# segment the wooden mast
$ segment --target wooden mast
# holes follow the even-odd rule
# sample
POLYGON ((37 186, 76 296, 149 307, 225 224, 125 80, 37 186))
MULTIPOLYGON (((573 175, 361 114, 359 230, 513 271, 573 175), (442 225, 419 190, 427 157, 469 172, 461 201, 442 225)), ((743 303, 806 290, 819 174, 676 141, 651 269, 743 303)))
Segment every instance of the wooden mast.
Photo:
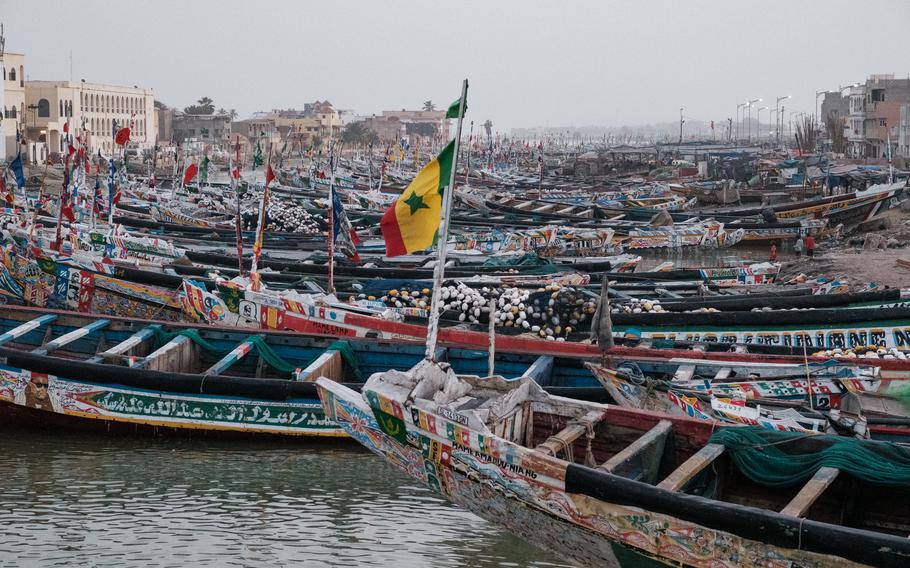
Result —
POLYGON ((459 102, 458 123, 454 145, 451 171, 447 189, 443 194, 443 201, 437 241, 437 261, 434 268, 433 291, 431 301, 427 340, 426 360, 436 361, 436 348, 439 325, 439 309, 441 302, 441 289, 444 276, 444 267, 446 259, 446 249, 451 209, 455 188, 455 179, 457 167, 459 147, 465 110, 468 85, 468 80, 464 78, 461 96, 459 102))

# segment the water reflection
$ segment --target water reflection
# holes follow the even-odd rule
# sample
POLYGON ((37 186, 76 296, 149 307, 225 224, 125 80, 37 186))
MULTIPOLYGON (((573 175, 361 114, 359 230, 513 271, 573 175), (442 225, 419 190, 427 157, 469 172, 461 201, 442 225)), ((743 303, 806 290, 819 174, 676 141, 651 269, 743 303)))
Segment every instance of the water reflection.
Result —
POLYGON ((91 565, 96 566, 512 566, 562 566, 554 557, 528 546, 474 515, 455 508, 376 458, 353 447, 171 440, 47 434, 0 430, 0 529, 0 564, 23 566, 91 565))

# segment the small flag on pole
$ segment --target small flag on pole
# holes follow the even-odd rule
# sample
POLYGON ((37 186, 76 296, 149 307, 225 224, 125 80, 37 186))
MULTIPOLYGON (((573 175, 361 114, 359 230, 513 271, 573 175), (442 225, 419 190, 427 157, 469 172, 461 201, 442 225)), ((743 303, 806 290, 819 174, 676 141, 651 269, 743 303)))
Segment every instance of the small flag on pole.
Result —
POLYGON ((184 186, 191 181, 198 173, 198 168, 194 162, 191 162, 187 167, 184 174, 183 181, 184 186))
POLYGON ((115 141, 117 145, 123 146, 127 144, 130 140, 130 127, 124 127, 116 132, 115 137, 115 141))
POLYGON ((333 233, 333 241, 337 249, 347 256, 355 263, 359 264, 361 260, 355 247, 360 242, 357 234, 346 215, 338 191, 333 191, 332 223, 333 233))

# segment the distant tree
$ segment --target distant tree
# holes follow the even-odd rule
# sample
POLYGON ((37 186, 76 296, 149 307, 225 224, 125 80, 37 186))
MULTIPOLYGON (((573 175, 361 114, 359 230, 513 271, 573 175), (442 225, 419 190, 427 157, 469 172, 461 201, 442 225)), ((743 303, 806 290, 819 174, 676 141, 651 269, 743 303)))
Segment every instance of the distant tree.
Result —
POLYGON ((366 144, 378 142, 378 137, 375 132, 368 127, 365 121, 358 121, 347 124, 341 134, 342 141, 347 144, 366 144))
POLYGON ((184 112, 188 114, 198 114, 209 115, 214 114, 215 110, 214 101, 208 97, 203 97, 198 100, 196 104, 184 108, 184 112))
POLYGON ((158 100, 154 100, 154 107, 158 109, 164 110, 168 110, 168 106, 164 103, 158 100))
POLYGON ((229 112, 230 116, 232 120, 237 118, 238 116, 238 112, 235 110, 237 109, 230 109, 229 112))
POLYGON ((433 111, 437 110, 435 105, 431 100, 428 100, 423 102, 423 111, 433 111))
POLYGON ((217 114, 221 115, 225 115, 229 113, 228 112, 225 108, 221 107, 217 110, 217 114))
POLYGON ((825 124, 827 133, 832 145, 832 151, 838 153, 844 153, 846 149, 846 143, 843 123, 833 113, 829 113, 825 118, 825 124))

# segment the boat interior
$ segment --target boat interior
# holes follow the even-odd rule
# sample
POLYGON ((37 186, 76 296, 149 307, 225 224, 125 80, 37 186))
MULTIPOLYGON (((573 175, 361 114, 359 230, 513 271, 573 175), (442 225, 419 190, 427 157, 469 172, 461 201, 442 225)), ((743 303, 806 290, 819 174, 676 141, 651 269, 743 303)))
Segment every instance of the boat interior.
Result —
MULTIPOLYGON (((789 516, 905 537, 910 536, 910 491, 904 486, 880 484, 856 477, 831 467, 822 467, 805 480, 784 485, 770 486, 753 480, 738 466, 732 450, 710 440, 718 424, 562 398, 549 395, 527 381, 510 381, 459 377, 471 387, 446 405, 452 410, 474 415, 495 435, 527 448, 604 474, 603 483, 609 483, 609 474, 641 482, 665 491, 699 495, 719 502, 753 507, 789 516)), ((910 449, 847 438, 847 442, 860 443, 869 468, 910 468, 910 449)), ((789 434, 786 442, 768 442, 788 456, 821 453, 844 438, 839 437, 789 434)), ((747 427, 729 428, 755 430, 747 427)))

